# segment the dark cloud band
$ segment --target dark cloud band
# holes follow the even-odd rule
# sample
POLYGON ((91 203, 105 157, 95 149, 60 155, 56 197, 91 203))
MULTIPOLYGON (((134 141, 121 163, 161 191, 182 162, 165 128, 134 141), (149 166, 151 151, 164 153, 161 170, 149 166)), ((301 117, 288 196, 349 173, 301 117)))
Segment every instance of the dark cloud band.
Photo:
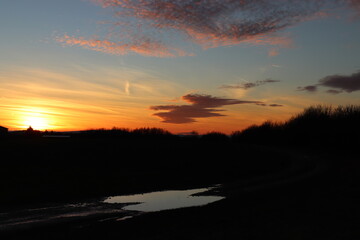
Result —
POLYGON ((331 75, 324 78, 319 81, 319 85, 327 87, 334 88, 341 91, 345 91, 349 93, 360 90, 360 70, 359 72, 349 75, 331 75))
POLYGON ((254 82, 249 82, 240 84, 232 85, 223 85, 219 88, 228 89, 243 89, 248 90, 246 89, 252 88, 263 85, 270 83, 273 83, 280 82, 279 80, 267 79, 266 80, 262 80, 254 82))
POLYGON ((330 75, 320 79, 318 84, 306 86, 304 87, 298 87, 298 91, 317 92, 318 90, 318 86, 333 88, 328 90, 325 92, 332 94, 338 94, 344 91, 350 93, 360 90, 360 71, 359 71, 355 73, 350 75, 330 75))
POLYGON ((318 88, 316 85, 307 85, 309 86, 302 87, 298 87, 297 89, 298 91, 302 91, 313 92, 311 93, 317 92, 318 88))
MULTIPOLYGON (((220 113, 225 110, 219 108, 229 105, 242 104, 253 104, 262 106, 266 106, 268 105, 261 101, 247 101, 234 99, 230 99, 214 97, 210 95, 194 94, 189 94, 182 97, 182 99, 191 104, 187 105, 169 105, 151 106, 150 109, 157 111, 163 111, 154 114, 154 116, 161 118, 163 122, 168 123, 180 124, 196 122, 196 118, 203 118, 216 117, 227 116, 220 113)), ((279 107, 283 105, 271 104, 267 106, 274 107, 279 107)))

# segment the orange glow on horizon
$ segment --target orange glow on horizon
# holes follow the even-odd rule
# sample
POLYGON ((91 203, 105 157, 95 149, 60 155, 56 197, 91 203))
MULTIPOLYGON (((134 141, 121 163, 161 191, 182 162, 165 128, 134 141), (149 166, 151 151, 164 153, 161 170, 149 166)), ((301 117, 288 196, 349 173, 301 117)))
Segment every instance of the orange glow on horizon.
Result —
POLYGON ((45 130, 56 129, 56 127, 54 124, 55 120, 56 121, 53 117, 49 115, 45 109, 35 108, 27 108, 20 112, 19 114, 17 122, 18 128, 23 129, 28 128, 30 125, 33 129, 38 130, 45 130))
MULTIPOLYGON (((83 77, 74 76, 70 73, 62 73, 41 69, 28 69, 18 68, 6 74, 0 80, 13 79, 5 84, 0 85, 0 93, 2 100, 0 104, 0 125, 13 130, 23 130, 31 126, 34 130, 75 131, 103 128, 110 129, 114 127, 120 128, 133 129, 145 127, 153 127, 162 128, 175 134, 179 133, 195 131, 201 134, 214 131, 230 134, 234 131, 238 131, 255 124, 260 124, 266 120, 277 121, 284 121, 307 106, 314 105, 321 100, 314 98, 305 98, 295 95, 283 95, 279 98, 280 93, 275 92, 279 97, 265 96, 261 98, 248 92, 235 90, 223 93, 233 99, 255 99, 267 103, 279 103, 284 107, 274 108, 246 104, 228 105, 219 108, 224 116, 220 117, 194 117, 195 122, 179 124, 164 123, 149 106, 167 105, 166 101, 175 95, 180 96, 186 92, 181 86, 167 81, 150 73, 126 69, 122 71, 107 69, 100 69, 98 73, 93 71, 83 72, 83 77), (125 77, 118 79, 117 75, 125 77), (101 83, 96 79, 102 79, 101 83), (147 79, 142 81, 137 79, 147 79)), ((188 102, 177 102, 179 106, 193 104, 188 102)), ((338 96, 334 101, 340 104, 338 96)), ((347 102, 346 97, 341 102, 347 102)))

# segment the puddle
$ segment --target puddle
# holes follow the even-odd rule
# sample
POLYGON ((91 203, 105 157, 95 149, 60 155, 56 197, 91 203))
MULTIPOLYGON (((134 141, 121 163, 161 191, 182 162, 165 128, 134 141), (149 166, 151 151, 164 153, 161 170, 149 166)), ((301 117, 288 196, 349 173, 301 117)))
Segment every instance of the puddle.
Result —
POLYGON ((158 211, 181 208, 187 207, 202 206, 223 199, 223 197, 218 196, 196 195, 195 194, 203 193, 208 191, 212 188, 199 188, 201 189, 183 190, 177 190, 153 192, 141 194, 121 196, 116 196, 107 198, 103 203, 118 204, 129 204, 122 209, 132 211, 151 212, 158 211))
POLYGON ((199 195, 202 193, 212 190, 218 186, 213 187, 185 190, 176 190, 146 193, 142 194, 109 197, 104 200, 94 201, 83 203, 65 204, 61 205, 43 206, 35 208, 20 209, 7 212, 0 213, 0 231, 23 229, 32 228, 38 226, 42 226, 50 224, 57 224, 71 221, 76 224, 77 220, 81 220, 101 222, 108 221, 123 221, 143 213, 157 211, 180 208, 198 206, 202 206, 223 199, 223 197, 217 196, 199 195))
POLYGON ((124 210, 120 207, 116 208, 109 208, 101 204, 95 202, 84 204, 69 204, 47 207, 40 208, 24 209, 3 213, 0 217, 0 231, 5 230, 13 230, 38 226, 50 224, 55 224, 63 222, 67 222, 79 219, 93 218, 97 216, 101 217, 103 216, 116 215, 118 219, 118 217, 122 215, 128 216, 129 212, 124 210))

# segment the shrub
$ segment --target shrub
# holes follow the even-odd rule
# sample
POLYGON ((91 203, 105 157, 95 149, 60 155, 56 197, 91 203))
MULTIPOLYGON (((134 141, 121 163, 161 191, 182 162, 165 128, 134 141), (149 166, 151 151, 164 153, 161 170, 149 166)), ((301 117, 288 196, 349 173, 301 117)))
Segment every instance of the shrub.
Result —
POLYGON ((309 106, 302 112, 291 118, 283 123, 276 123, 269 121, 267 121, 260 125, 253 125, 241 131, 234 132, 231 137, 234 141, 250 143, 263 144, 289 143, 306 145, 309 144, 314 144, 321 145, 332 144, 353 145, 360 141, 360 105, 351 105, 334 107, 326 105, 309 106))
POLYGON ((220 142, 226 142, 230 140, 230 139, 226 134, 219 132, 209 132, 209 133, 202 135, 200 139, 203 141, 220 142))

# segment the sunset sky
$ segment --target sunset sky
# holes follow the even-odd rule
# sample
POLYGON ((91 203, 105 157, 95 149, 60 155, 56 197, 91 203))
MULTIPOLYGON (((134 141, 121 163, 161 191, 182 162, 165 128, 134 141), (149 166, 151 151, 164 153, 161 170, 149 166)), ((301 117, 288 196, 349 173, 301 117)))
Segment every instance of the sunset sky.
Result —
POLYGON ((12 130, 25 129, 30 125, 38 130, 79 130, 117 127, 121 128, 158 127, 177 133, 196 131, 203 133, 214 131, 229 133, 267 120, 280 121, 288 118, 310 105, 323 104, 335 105, 360 104, 360 1, 353 0, 156 0, 0 0, 0 125, 12 130))

